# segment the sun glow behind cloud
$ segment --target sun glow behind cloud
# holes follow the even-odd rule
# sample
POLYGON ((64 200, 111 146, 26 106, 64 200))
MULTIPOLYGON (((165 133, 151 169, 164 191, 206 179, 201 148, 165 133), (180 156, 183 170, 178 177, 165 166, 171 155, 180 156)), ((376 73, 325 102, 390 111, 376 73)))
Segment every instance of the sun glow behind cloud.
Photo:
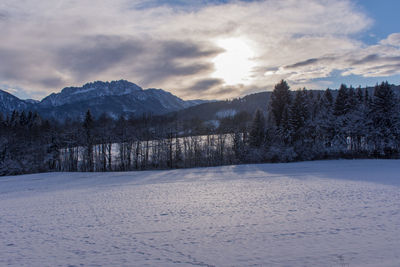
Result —
POLYGON ((211 75, 215 78, 219 78, 224 80, 225 84, 229 85, 242 84, 246 85, 251 83, 251 71, 256 65, 254 60, 255 52, 251 46, 249 45, 249 41, 243 38, 236 37, 232 38, 221 39, 216 42, 217 46, 221 47, 224 51, 224 52, 216 56, 212 61, 215 67, 215 72, 211 75))

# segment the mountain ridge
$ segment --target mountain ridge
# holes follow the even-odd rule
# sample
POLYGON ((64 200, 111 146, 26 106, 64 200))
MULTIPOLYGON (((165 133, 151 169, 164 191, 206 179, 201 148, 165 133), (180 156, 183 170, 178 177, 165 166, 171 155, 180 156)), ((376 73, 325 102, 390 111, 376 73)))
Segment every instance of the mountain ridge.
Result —
POLYGON ((14 110, 25 111, 29 110, 38 112, 42 117, 60 120, 82 118, 86 111, 90 109, 93 115, 97 117, 104 113, 113 118, 121 116, 138 116, 148 113, 160 115, 180 110, 199 104, 209 102, 205 100, 190 100, 186 101, 162 89, 148 88, 150 89, 144 89, 134 83, 124 80, 107 82, 97 81, 87 83, 80 87, 65 87, 60 92, 51 94, 45 97, 41 101, 23 100, 5 91, 0 90, 0 113, 10 113, 14 110))
MULTIPOLYGON (((53 93, 45 97, 41 101, 31 100, 23 100, 5 91, 0 90, 0 113, 9 114, 14 110, 25 111, 29 110, 38 112, 43 118, 53 118, 59 120, 82 118, 89 108, 94 116, 98 117, 104 113, 115 119, 121 116, 140 116, 144 114, 163 115, 171 115, 176 116, 181 119, 190 119, 197 118, 205 120, 214 120, 226 116, 231 116, 243 111, 252 114, 258 109, 262 110, 265 114, 268 112, 267 107, 270 97, 271 91, 264 91, 229 100, 222 100, 218 101, 210 100, 184 100, 163 89, 158 89, 154 88, 144 89, 134 83, 124 80, 107 82, 97 81, 87 83, 80 87, 65 87, 58 93, 53 93)), ((400 85, 391 85, 395 92, 400 94, 400 85)), ((371 96, 375 87, 369 86, 362 89, 367 89, 371 96)), ((337 89, 332 89, 332 95, 336 97, 337 89)), ((316 92, 322 92, 322 90, 312 90, 316 92)))

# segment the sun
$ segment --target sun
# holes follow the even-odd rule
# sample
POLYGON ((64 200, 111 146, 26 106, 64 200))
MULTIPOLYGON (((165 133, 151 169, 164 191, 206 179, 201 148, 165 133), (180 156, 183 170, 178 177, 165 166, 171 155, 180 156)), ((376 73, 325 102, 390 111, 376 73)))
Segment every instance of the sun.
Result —
POLYGON ((224 51, 224 52, 215 57, 212 61, 215 67, 215 72, 211 75, 215 78, 219 78, 224 80, 226 85, 249 84, 251 79, 251 72, 255 64, 254 59, 255 53, 251 46, 249 41, 243 38, 236 37, 232 38, 221 39, 216 41, 217 46, 221 47, 224 51))

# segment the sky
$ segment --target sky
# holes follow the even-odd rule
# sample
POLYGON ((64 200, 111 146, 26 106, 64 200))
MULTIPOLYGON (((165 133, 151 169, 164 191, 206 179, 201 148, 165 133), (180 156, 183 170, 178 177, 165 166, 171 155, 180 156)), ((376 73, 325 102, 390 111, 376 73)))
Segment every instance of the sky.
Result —
POLYGON ((400 17, 397 13, 400 9, 400 0, 274 0, 243 1, 235 0, 166 0, 1 0, 0 7, 0 88, 22 98, 40 99, 67 86, 80 86, 88 82, 99 80, 105 81, 125 79, 135 83, 144 88, 162 88, 184 99, 226 99, 272 89, 281 79, 285 79, 293 89, 303 88, 316 89, 337 88, 342 83, 355 86, 374 85, 381 80, 400 85, 400 17))

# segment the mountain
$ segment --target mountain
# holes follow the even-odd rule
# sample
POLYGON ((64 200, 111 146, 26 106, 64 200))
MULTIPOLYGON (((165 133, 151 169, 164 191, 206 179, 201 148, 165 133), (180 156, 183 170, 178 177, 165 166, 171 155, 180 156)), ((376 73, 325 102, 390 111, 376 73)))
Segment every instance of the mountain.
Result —
POLYGON ((38 113, 59 119, 82 117, 89 108, 95 117, 97 117, 106 112, 111 117, 116 118, 122 115, 131 116, 129 115, 139 116, 145 113, 149 113, 159 115, 193 106, 198 102, 194 101, 185 101, 174 95, 161 89, 155 89, 153 88, 144 90, 136 84, 123 80, 118 81, 106 82, 98 82, 88 83, 81 87, 68 87, 63 89, 60 93, 52 94, 42 100, 37 106, 38 113))
MULTIPOLYGON (((241 98, 237 98, 229 100, 209 102, 197 105, 171 113, 170 115, 177 116, 177 118, 184 120, 199 119, 205 121, 219 120, 225 117, 233 116, 241 112, 246 112, 252 116, 259 108, 266 116, 268 112, 268 105, 272 91, 265 91, 248 95, 241 98)), ((400 85, 390 85, 396 94, 400 95, 400 85)), ((311 90, 315 98, 319 94, 323 94, 324 90, 311 90)), ((362 89, 368 89, 369 96, 373 96, 375 87, 367 87, 362 89)), ((331 93, 335 99, 339 90, 333 89, 331 93)), ((294 97, 295 91, 291 91, 294 97)))
POLYGON ((40 103, 40 107, 57 107, 69 104, 90 100, 101 97, 108 96, 121 96, 134 94, 143 90, 142 88, 133 83, 123 80, 118 81, 106 82, 97 81, 92 83, 88 83, 80 87, 69 87, 65 88, 59 93, 53 93, 43 99, 40 103))
MULTIPOLYGON (((217 120, 228 116, 232 116, 240 112, 244 111, 252 115, 258 109, 262 110, 266 115, 271 92, 265 91, 230 100, 220 101, 190 100, 186 101, 164 90, 151 88, 145 90, 135 84, 125 80, 106 82, 98 81, 86 84, 81 87, 70 87, 64 88, 60 93, 54 93, 46 97, 42 101, 30 100, 22 100, 4 91, 0 90, 0 112, 4 114, 10 113, 14 110, 33 110, 38 112, 42 117, 49 118, 54 118, 58 120, 82 118, 87 110, 90 109, 93 115, 98 118, 103 112, 114 118, 117 118, 122 115, 127 116, 140 116, 146 113, 157 115, 169 114, 183 120, 188 120, 196 118, 203 120, 217 120)), ((395 92, 400 94, 400 86, 391 85, 395 92)), ((374 87, 366 87, 371 97, 373 95, 374 87)), ((336 96, 338 90, 332 90, 332 96, 336 96)), ((315 95, 323 91, 314 90, 315 95)))
POLYGON ((29 101, 22 100, 5 91, 1 90, 0 91, 0 113, 7 114, 13 111, 14 110, 26 110, 32 108, 33 104, 29 101))
POLYGON ((171 113, 171 115, 174 115, 183 120, 188 120, 196 118, 207 121, 208 120, 215 120, 230 116, 234 116, 236 114, 244 111, 252 115, 257 109, 261 109, 266 114, 271 92, 269 91, 262 92, 253 94, 240 98, 236 98, 231 100, 217 101, 206 103, 204 103, 171 113))
POLYGON ((203 100, 193 100, 185 101, 174 95, 161 89, 155 89, 153 88, 144 90, 136 84, 123 80, 107 82, 98 81, 86 84, 81 87, 70 87, 64 88, 60 93, 53 93, 45 98, 41 101, 27 100, 22 100, 8 93, 1 91, 0 98, 0 112, 5 113, 9 113, 13 110, 33 110, 38 112, 42 117, 63 120, 67 118, 82 118, 87 110, 90 109, 92 114, 97 117, 104 113, 114 118, 117 118, 122 115, 127 116, 140 116, 146 113, 158 115, 176 111, 206 102, 208 102, 203 100))

